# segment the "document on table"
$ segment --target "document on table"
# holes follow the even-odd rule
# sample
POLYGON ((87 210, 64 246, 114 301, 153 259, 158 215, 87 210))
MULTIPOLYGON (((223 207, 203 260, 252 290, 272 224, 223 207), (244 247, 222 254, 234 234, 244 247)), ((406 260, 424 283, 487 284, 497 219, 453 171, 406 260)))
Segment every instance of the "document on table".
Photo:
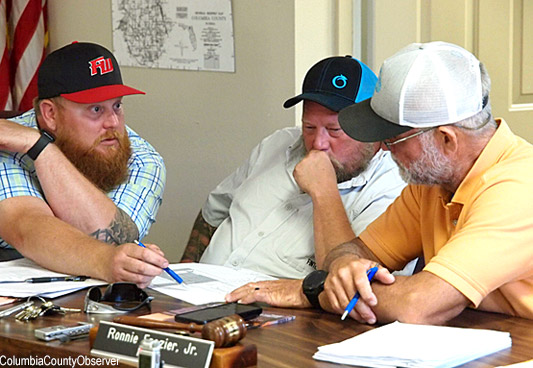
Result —
POLYGON ((11 261, 0 262, 0 296, 7 296, 20 298, 39 295, 40 297, 53 298, 74 292, 78 290, 92 286, 107 284, 104 280, 88 279, 84 281, 61 281, 38 283, 1 283, 1 281, 22 281, 30 278, 43 277, 53 277, 70 276, 72 275, 63 274, 45 269, 26 258, 23 258, 11 261))
POLYGON ((490 330, 472 329, 440 326, 418 325, 395 322, 368 331, 341 342, 319 347, 313 358, 336 363, 369 367, 420 367, 426 368, 437 367, 442 368, 453 367, 512 346, 510 333, 490 330))
POLYGON ((174 271, 183 279, 184 283, 181 285, 164 273, 154 279, 149 287, 159 292, 195 305, 204 304, 214 302, 223 302, 226 294, 247 283, 265 280, 276 280, 273 277, 257 272, 245 269, 235 269, 223 266, 200 263, 180 263, 168 265, 174 271))

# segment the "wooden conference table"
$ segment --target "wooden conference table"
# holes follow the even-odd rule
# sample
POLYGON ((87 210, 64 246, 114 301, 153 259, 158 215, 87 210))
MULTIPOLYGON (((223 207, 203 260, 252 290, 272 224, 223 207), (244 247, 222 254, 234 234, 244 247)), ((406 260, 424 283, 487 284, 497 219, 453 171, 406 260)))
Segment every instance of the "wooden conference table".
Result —
MULTIPOLYGON (((296 319, 288 323, 263 327, 249 331, 241 343, 246 344, 255 344, 257 348, 258 367, 346 367, 346 366, 317 361, 312 358, 318 346, 341 341, 372 328, 371 326, 362 325, 353 320, 340 321, 339 316, 313 310, 301 310, 270 308, 263 309, 274 313, 295 315, 296 319)), ((112 320, 113 315, 102 315, 86 314, 82 312, 51 316, 45 316, 29 322, 21 322, 16 320, 13 315, 0 319, 0 356, 10 357, 15 356, 19 358, 32 356, 60 358, 75 357, 82 355, 91 356, 88 338, 61 343, 39 341, 34 336, 34 329, 60 324, 71 325, 79 321, 88 321, 97 324, 98 320, 112 320)), ((450 322, 451 326, 491 329, 510 332, 513 340, 512 347, 466 364, 462 367, 474 368, 491 367, 510 364, 533 359, 533 321, 514 317, 471 310, 467 310, 450 322)), ((180 308, 188 304, 147 289, 148 294, 155 296, 151 308, 152 313, 180 308)), ((55 299, 55 303, 63 307, 82 308, 86 289, 55 299)), ((141 310, 130 313, 139 315, 150 313, 144 306, 141 310)), ((120 363, 117 367, 132 367, 120 363)))

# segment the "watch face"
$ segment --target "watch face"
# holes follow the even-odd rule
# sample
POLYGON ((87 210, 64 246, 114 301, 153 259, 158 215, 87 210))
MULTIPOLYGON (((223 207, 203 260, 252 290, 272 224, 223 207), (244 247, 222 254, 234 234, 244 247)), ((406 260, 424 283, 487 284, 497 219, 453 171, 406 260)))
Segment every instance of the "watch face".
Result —
POLYGON ((304 280, 303 286, 304 292, 307 291, 314 291, 323 286, 324 283, 328 273, 326 271, 320 270, 316 270, 318 271, 314 271, 307 276, 304 280))

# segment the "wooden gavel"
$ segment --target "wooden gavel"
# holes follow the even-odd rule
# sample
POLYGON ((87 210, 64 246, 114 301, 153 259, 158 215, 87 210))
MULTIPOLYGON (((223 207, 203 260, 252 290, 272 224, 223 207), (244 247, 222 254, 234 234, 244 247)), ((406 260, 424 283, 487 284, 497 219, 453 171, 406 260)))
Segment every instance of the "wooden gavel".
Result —
MULTIPOLYGON (((141 327, 178 330, 192 332, 200 332, 203 339, 214 341, 216 348, 232 346, 240 340, 245 337, 247 329, 246 323, 241 316, 235 314, 209 322, 204 325, 192 323, 185 323, 162 321, 154 320, 131 316, 119 316, 114 318, 112 322, 141 327)), ((95 337, 97 332, 97 327, 93 327, 90 335, 95 337)), ((95 339, 91 337, 91 342, 95 339)))

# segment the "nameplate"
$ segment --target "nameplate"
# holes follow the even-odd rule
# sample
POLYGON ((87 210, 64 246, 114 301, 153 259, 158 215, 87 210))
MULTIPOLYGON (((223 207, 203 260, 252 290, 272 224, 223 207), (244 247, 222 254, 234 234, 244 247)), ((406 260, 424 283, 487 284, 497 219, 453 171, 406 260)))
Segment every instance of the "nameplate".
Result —
POLYGON ((167 333, 149 329, 136 327, 104 321, 101 320, 91 353, 97 356, 112 357, 125 361, 138 363, 137 349, 143 339, 148 337, 160 341, 161 349, 161 358, 165 363, 165 367, 173 367, 196 368, 201 367, 208 368, 210 363, 214 347, 214 342, 197 338, 167 333))

